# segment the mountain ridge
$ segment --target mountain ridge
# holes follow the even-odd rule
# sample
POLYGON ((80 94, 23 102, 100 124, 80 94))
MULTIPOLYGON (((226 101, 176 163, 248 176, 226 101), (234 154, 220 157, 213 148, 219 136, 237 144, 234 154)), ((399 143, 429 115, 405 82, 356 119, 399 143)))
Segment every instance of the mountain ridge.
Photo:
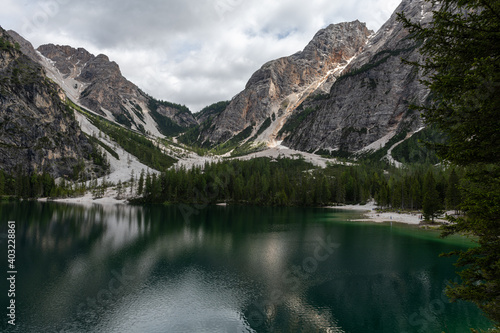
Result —
POLYGON ((338 151, 357 152, 383 138, 389 138, 403 131, 412 132, 424 126, 419 114, 409 108, 410 104, 423 104, 428 98, 428 90, 419 82, 423 77, 410 65, 402 62, 401 58, 413 61, 419 60, 418 45, 406 38, 409 34, 397 18, 396 13, 405 12, 408 17, 419 18, 424 25, 431 17, 431 6, 425 2, 418 0, 404 0, 391 17, 373 37, 359 56, 354 59, 343 74, 332 87, 328 98, 321 102, 316 111, 310 114, 296 129, 293 133, 284 139, 284 144, 291 148, 306 151, 338 151))
POLYGON ((186 108, 178 104, 159 101, 148 95, 122 75, 119 65, 106 55, 102 54, 95 56, 83 48, 76 48, 66 45, 45 44, 40 46, 35 50, 31 43, 15 32, 10 30, 8 33, 21 45, 22 51, 45 68, 48 76, 60 85, 72 101, 108 119, 135 130, 157 136, 176 134, 198 124, 191 112, 186 112, 186 108), (157 106, 154 110, 150 110, 151 105, 157 106))
POLYGON ((263 142, 270 148, 282 144, 290 148, 306 152, 325 151, 339 151, 356 152, 368 147, 373 149, 382 147, 391 137, 403 131, 412 132, 423 126, 420 115, 411 111, 409 105, 416 102, 423 103, 428 99, 428 91, 418 82, 422 77, 410 66, 401 62, 401 57, 413 60, 419 59, 418 46, 407 40, 408 33, 396 19, 396 13, 405 11, 408 16, 426 24, 433 17, 430 5, 420 0, 404 0, 376 33, 362 29, 359 21, 331 25, 319 31, 301 52, 267 62, 249 78, 244 90, 235 96, 228 107, 214 118, 209 126, 203 126, 198 136, 198 144, 205 146, 215 146, 243 136, 242 143, 254 142, 256 146, 263 142), (347 47, 337 42, 349 39, 347 47), (350 55, 339 58, 339 54, 350 55), (324 67, 329 70, 320 72, 324 67), (328 36, 329 31, 335 32, 328 36))
POLYGON ((267 133, 262 133, 261 140, 270 143, 275 140, 277 133, 296 106, 302 99, 318 90, 327 91, 333 78, 363 46, 372 32, 367 29, 365 24, 357 21, 332 24, 317 32, 313 38, 302 51, 289 56, 270 61, 265 64, 250 77, 244 90, 235 96, 228 107, 214 120, 214 125, 207 131, 201 133, 201 141, 207 141, 213 144, 222 143, 251 126, 253 134, 257 133, 268 118, 274 118, 267 133))
MULTIPOLYGON (((84 49, 51 44, 42 45, 35 51, 30 43, 14 32, 9 32, 18 42, 21 50, 33 60, 43 65, 49 78, 57 82, 74 103, 132 130, 142 132, 148 140, 157 141, 165 136, 174 137, 182 133, 187 133, 179 138, 179 142, 200 147, 226 146, 221 151, 240 145, 245 147, 241 152, 251 151, 253 146, 257 148, 283 146, 305 152, 362 151, 369 148, 378 149, 397 133, 414 131, 423 125, 419 115, 409 109, 410 102, 424 102, 428 98, 426 90, 418 82, 421 77, 410 66, 402 64, 400 58, 418 59, 418 47, 406 39, 407 33, 396 20, 394 14, 375 34, 358 20, 329 25, 318 31, 302 51, 267 62, 249 78, 244 90, 227 102, 217 103, 194 115, 184 106, 169 102, 159 101, 146 94, 122 75, 118 64, 102 54, 95 56, 84 49)), ((404 0, 395 12, 406 10, 410 17, 419 17, 424 23, 431 11, 419 0, 404 0)))
POLYGON ((74 87, 79 91, 78 101, 84 106, 102 115, 115 120, 124 126, 145 132, 145 128, 155 136, 168 135, 168 133, 162 133, 161 123, 169 120, 181 128, 187 128, 198 124, 191 113, 172 105, 166 106, 160 105, 156 110, 149 110, 150 101, 154 99, 146 94, 138 87, 123 76, 117 63, 109 60, 108 56, 101 54, 95 56, 81 48, 76 49, 68 46, 60 46, 52 44, 39 46, 38 51, 45 57, 52 61, 59 71, 68 78, 75 80, 74 87), (158 132, 153 128, 157 126, 158 132), (81 83, 82 87, 77 84, 81 83))

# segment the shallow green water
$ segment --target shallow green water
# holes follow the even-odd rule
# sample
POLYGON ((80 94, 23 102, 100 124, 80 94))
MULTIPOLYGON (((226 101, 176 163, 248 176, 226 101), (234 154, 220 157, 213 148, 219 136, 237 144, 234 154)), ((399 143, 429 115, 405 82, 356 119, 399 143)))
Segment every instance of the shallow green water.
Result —
MULTIPOLYGON (((447 281, 456 277, 453 266, 454 258, 439 258, 438 254, 468 245, 463 239, 441 241, 436 234, 404 226, 348 222, 356 213, 322 209, 236 207, 212 207, 193 211, 186 208, 157 206, 147 207, 114 206, 85 208, 80 206, 48 203, 14 203, 0 205, 0 245, 3 249, 2 270, 7 272, 7 221, 13 220, 17 223, 16 247, 16 327, 8 326, 5 314, 0 329, 9 332, 312 332, 468 332, 468 327, 488 327, 488 323, 474 306, 463 303, 449 304, 442 293, 447 281)), ((6 295, 8 288, 6 280, 2 279, 0 293, 6 295)), ((8 298, 2 297, 2 308, 6 310, 8 298)))

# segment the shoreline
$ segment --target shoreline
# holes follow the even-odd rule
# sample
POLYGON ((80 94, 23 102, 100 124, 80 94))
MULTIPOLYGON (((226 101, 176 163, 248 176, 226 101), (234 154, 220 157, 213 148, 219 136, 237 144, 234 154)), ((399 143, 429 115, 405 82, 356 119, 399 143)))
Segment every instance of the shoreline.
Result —
POLYGON ((396 212, 379 212, 375 211, 376 206, 373 202, 363 205, 356 205, 334 206, 326 207, 333 209, 356 211, 362 211, 364 216, 363 218, 350 220, 350 221, 355 222, 366 222, 383 223, 390 222, 401 223, 411 225, 421 226, 425 225, 434 226, 446 222, 446 220, 440 219, 435 219, 435 223, 434 225, 427 223, 419 217, 421 214, 398 213, 396 212))
MULTIPOLYGON (((373 202, 363 205, 328 206, 324 208, 353 211, 358 211, 363 213, 363 217, 359 219, 353 219, 348 221, 357 222, 364 222, 383 223, 392 222, 418 226, 431 225, 420 218, 420 214, 389 212, 378 212, 374 210, 378 207, 373 202)), ((119 200, 112 196, 106 196, 95 200, 90 192, 81 197, 68 198, 49 200, 53 202, 75 204, 85 205, 87 206, 95 204, 102 205, 128 205, 128 198, 121 199, 119 200)), ((433 226, 446 222, 446 220, 440 219, 435 219, 435 224, 433 226)), ((50 201, 46 198, 41 198, 37 201, 46 202, 50 201)), ((228 204, 216 204, 219 206, 225 206, 228 204)))
POLYGON ((119 200, 111 196, 106 196, 98 199, 94 199, 91 193, 86 193, 84 196, 67 198, 55 199, 40 198, 38 201, 43 202, 52 202, 61 203, 78 204, 88 206, 95 204, 102 205, 128 205, 127 199, 121 199, 119 200))

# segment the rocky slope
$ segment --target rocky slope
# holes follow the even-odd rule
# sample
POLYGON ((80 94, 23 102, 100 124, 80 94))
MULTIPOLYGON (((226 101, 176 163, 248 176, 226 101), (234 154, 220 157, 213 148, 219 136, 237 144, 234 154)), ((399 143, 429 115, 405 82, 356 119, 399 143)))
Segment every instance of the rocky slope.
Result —
POLYGON ((426 102, 429 93, 419 82, 420 76, 412 67, 403 63, 401 59, 415 60, 419 57, 418 46, 407 38, 408 33, 397 20, 396 13, 404 11, 408 17, 427 23, 432 17, 430 5, 422 0, 404 0, 389 19, 376 34, 370 34, 365 25, 357 21, 332 25, 318 32, 302 52, 267 63, 250 78, 244 91, 234 97, 229 106, 214 119, 210 127, 202 129, 197 142, 213 145, 224 142, 236 136, 267 143, 271 147, 281 142, 288 147, 304 151, 332 151, 339 150, 352 152, 367 148, 378 149, 397 133, 404 131, 410 132, 423 126, 419 115, 409 109, 409 104, 426 102))
POLYGON ((371 148, 378 148, 376 143, 379 139, 382 144, 395 134, 404 131, 413 131, 422 126, 420 115, 410 110, 409 105, 413 103, 424 103, 428 97, 428 90, 419 83, 420 76, 412 66, 403 63, 401 58, 414 61, 419 57, 418 46, 407 38, 408 33, 396 19, 396 12, 404 12, 409 17, 427 23, 432 17, 429 4, 419 0, 404 0, 390 18, 370 41, 361 54, 356 57, 332 87, 329 96, 317 106, 316 110, 307 115, 285 140, 284 144, 292 148, 307 151, 325 150, 326 151, 339 150, 352 152, 360 150, 372 144, 371 148))
POLYGON ((40 46, 37 50, 43 56, 42 63, 52 75, 53 79, 60 84, 71 98, 87 108, 121 124, 127 127, 156 135, 171 135, 197 124, 196 120, 188 109, 176 104, 156 101, 151 97, 142 92, 139 88, 123 76, 118 65, 103 54, 95 56, 82 48, 77 49, 67 46, 49 44, 40 46), (56 71, 50 69, 55 66, 56 71))
POLYGON ((27 47, 16 42, 0 27, 0 167, 8 173, 16 172, 20 169, 25 172, 47 172, 56 177, 64 176, 71 177, 75 176, 75 170, 84 170, 80 176, 101 175, 104 169, 94 165, 91 159, 96 153, 96 148, 81 131, 71 111, 67 109, 64 102, 65 96, 61 89, 47 78, 42 67, 28 56, 22 53, 21 49, 27 47))
POLYGON ((256 133, 260 128, 258 140, 272 143, 276 137, 278 132, 297 106, 311 94, 328 91, 336 76, 348 65, 350 60, 360 52, 366 44, 371 33, 364 24, 357 21, 332 25, 318 32, 302 52, 266 63, 261 69, 254 73, 248 82, 244 91, 233 98, 229 106, 213 121, 213 125, 201 134, 200 141, 207 141, 213 144, 224 142, 244 130, 251 135, 256 133))

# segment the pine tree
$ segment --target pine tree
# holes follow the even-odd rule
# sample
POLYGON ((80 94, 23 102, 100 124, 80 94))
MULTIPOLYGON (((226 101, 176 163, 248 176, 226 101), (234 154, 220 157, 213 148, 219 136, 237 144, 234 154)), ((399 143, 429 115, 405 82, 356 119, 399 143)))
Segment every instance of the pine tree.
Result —
POLYGON ((156 174, 154 173, 153 173, 151 181, 151 197, 152 197, 154 202, 156 202, 158 201, 161 194, 161 185, 159 180, 156 174))
POLYGON ((138 183, 138 188, 137 193, 138 195, 142 195, 143 194, 144 186, 144 168, 141 172, 140 177, 138 183))
POLYGON ((3 196, 5 193, 5 175, 3 170, 1 168, 0 171, 0 196, 3 196))
POLYGON ((131 171, 130 186, 130 194, 133 195, 134 187, 135 183, 134 170, 131 171))
POLYGON ((447 209, 452 210, 457 210, 461 201, 461 195, 459 185, 459 178, 455 170, 456 169, 453 169, 450 174, 448 181, 446 192, 446 203, 447 209))
POLYGON ((146 197, 150 197, 152 192, 152 187, 151 176, 149 172, 149 170, 146 175, 144 190, 144 194, 146 197))
POLYGON ((424 216, 426 220, 431 220, 434 224, 434 219, 439 208, 439 194, 436 188, 436 182, 434 177, 432 171, 428 171, 424 179, 424 185, 423 189, 424 193, 423 202, 423 210, 424 216))
POLYGON ((116 185, 117 195, 117 199, 121 199, 123 194, 123 185, 121 181, 122 180, 119 180, 117 186, 116 185))
POLYGON ((434 3, 433 22, 427 26, 422 26, 420 22, 412 22, 401 13, 398 18, 409 30, 413 39, 421 44, 420 51, 423 61, 414 64, 428 77, 424 82, 431 92, 433 103, 417 106, 423 113, 426 124, 435 125, 446 134, 447 142, 436 146, 440 157, 454 164, 468 168, 461 188, 462 201, 461 208, 467 215, 463 218, 449 218, 453 223, 445 227, 444 236, 456 233, 463 233, 477 237, 478 246, 465 251, 454 252, 459 256, 457 266, 464 268, 460 273, 463 282, 452 284, 447 293, 453 301, 459 299, 473 302, 500 327, 500 154, 500 1, 444 0, 434 3))

